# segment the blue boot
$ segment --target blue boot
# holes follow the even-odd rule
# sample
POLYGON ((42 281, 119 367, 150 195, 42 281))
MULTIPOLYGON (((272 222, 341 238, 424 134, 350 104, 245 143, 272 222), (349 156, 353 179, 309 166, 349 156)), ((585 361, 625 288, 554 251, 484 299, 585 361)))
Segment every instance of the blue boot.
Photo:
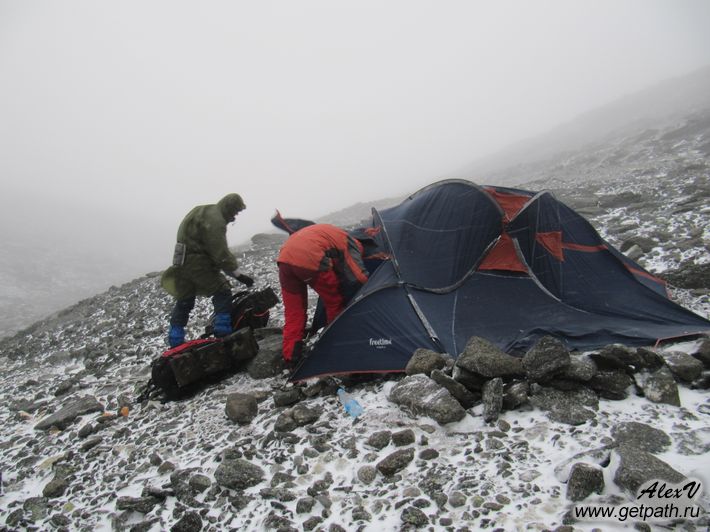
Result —
POLYGON ((184 343, 185 339, 185 331, 183 326, 171 325, 168 337, 168 342, 170 347, 173 348, 178 346, 184 343))
POLYGON ((214 325, 213 325, 215 337, 221 337, 226 336, 232 333, 231 317, 230 313, 216 313, 214 319, 214 325))

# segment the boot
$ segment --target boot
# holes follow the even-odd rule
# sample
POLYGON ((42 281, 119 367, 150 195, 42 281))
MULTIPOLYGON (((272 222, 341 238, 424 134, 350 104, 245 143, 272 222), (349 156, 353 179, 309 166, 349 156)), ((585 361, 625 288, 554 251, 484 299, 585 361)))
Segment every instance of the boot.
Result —
POLYGON ((168 337, 168 342, 170 347, 173 348, 178 346, 184 343, 185 339, 185 331, 183 326, 171 325, 168 337))
POLYGON ((215 337, 223 337, 228 335, 232 333, 232 328, 231 317, 230 313, 217 313, 215 315, 213 324, 214 334, 215 337))

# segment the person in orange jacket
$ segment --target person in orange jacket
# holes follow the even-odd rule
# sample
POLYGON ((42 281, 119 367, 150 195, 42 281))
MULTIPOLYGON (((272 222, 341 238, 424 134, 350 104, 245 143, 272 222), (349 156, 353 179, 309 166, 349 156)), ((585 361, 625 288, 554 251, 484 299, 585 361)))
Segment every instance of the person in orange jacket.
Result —
POLYGON ((283 245, 277 259, 285 318, 282 353, 287 365, 294 366, 300 357, 307 319, 307 287, 311 287, 320 297, 324 305, 328 324, 340 314, 351 297, 360 286, 367 282, 368 273, 363 262, 363 245, 345 230, 329 224, 312 224, 293 232, 283 245))

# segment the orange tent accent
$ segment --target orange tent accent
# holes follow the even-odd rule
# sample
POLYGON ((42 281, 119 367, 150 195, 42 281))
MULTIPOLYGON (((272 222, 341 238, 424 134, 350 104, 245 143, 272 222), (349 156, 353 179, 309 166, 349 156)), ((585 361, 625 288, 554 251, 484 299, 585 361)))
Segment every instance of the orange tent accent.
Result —
POLYGON ((528 273, 528 270, 518 257, 515 247, 511 238, 507 233, 503 233, 497 243, 488 253, 478 269, 481 270, 504 270, 528 273))
POLYGON ((530 196, 512 194, 498 191, 491 187, 484 188, 488 194, 495 199, 495 200, 505 212, 505 221, 511 221, 529 200, 530 201, 530 196))
POLYGON ((552 232, 536 233, 536 240, 551 254, 559 261, 564 261, 564 257, 562 237, 562 231, 554 231, 552 232))

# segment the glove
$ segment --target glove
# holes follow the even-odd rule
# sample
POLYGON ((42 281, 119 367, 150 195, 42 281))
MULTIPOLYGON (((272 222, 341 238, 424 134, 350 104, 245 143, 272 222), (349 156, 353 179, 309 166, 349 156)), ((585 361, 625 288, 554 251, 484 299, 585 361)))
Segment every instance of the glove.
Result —
POLYGON ((241 272, 239 269, 238 269, 228 274, 246 286, 250 287, 254 284, 254 280, 250 277, 241 272))
POLYGON ((241 275, 235 276, 236 280, 248 287, 251 287, 254 283, 254 279, 244 274, 239 274, 241 275))

